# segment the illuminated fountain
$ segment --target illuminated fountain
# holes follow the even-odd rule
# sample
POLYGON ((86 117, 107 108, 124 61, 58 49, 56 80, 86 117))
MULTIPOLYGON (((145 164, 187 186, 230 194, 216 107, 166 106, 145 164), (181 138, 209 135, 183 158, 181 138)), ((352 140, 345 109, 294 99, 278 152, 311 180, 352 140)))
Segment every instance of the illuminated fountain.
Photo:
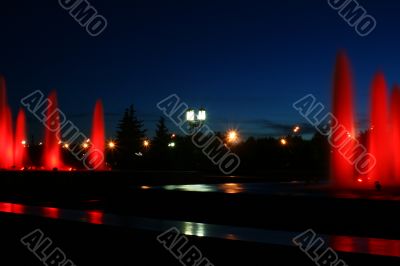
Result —
POLYGON ((12 120, 12 116, 10 108, 7 101, 6 86, 4 78, 0 75, 0 151, 2 151, 2 156, 0 156, 0 168, 4 168, 3 169, 12 167, 14 165, 13 142, 14 144, 13 137, 12 120))
POLYGON ((370 179, 375 179, 387 184, 394 181, 391 175, 391 164, 390 162, 393 150, 390 146, 390 141, 389 106, 387 87, 383 73, 377 73, 372 83, 371 106, 371 114, 370 121, 371 123, 369 133, 369 151, 376 159, 376 164, 373 168, 370 174, 370 179))
POLYGON ((5 163, 6 167, 10 167, 8 166, 14 167, 14 145, 13 130, 12 113, 9 105, 5 109, 5 115, 4 119, 5 123, 5 145, 4 150, 6 155, 5 158, 5 163))
MULTIPOLYGON (((370 154, 376 159, 376 163, 369 161, 371 170, 366 174, 361 174, 357 171, 356 167, 343 156, 343 150, 352 151, 356 142, 350 141, 346 142, 345 147, 337 148, 333 145, 331 152, 331 175, 334 185, 344 188, 368 186, 377 182, 387 186, 400 185, 400 88, 396 85, 389 101, 388 90, 383 72, 378 72, 373 79, 371 88, 370 117, 370 124, 367 133, 367 139, 366 143, 362 143, 370 154)), ((354 112, 352 78, 349 61, 344 53, 340 53, 337 58, 334 77, 333 94, 333 109, 332 113, 337 120, 337 125, 343 125, 347 132, 348 137, 355 139, 356 135, 354 112)), ((331 139, 335 139, 336 135, 341 133, 337 130, 332 132, 331 139)))
MULTIPOLYGON (((355 136, 354 114, 353 105, 353 88, 349 62, 345 54, 342 53, 338 55, 335 69, 333 87, 333 108, 332 113, 338 121, 338 123, 344 126, 351 136, 355 136)), ((354 172, 354 168, 344 157, 340 151, 340 149, 333 148, 331 155, 331 169, 334 185, 342 187, 348 186, 353 180, 354 172)), ((340 142, 339 130, 332 132, 332 139, 339 139, 338 142, 340 142)), ((352 143, 348 143, 347 145, 352 145, 352 143)))
POLYGON ((104 159, 105 149, 105 131, 104 118, 103 105, 100 99, 96 103, 94 110, 92 126, 91 143, 91 147, 89 153, 89 161, 92 167, 97 169, 95 170, 105 170, 105 163, 104 159))
POLYGON ((390 111, 391 127, 392 135, 390 140, 392 141, 391 146, 392 152, 393 150, 392 157, 392 173, 395 178, 396 185, 400 185, 400 110, 400 87, 396 85, 392 91, 390 111))
POLYGON ((63 167, 61 156, 61 148, 59 144, 60 139, 60 115, 58 111, 57 105, 57 95, 55 91, 50 93, 48 100, 48 104, 46 112, 46 117, 45 124, 46 122, 45 131, 44 145, 43 156, 43 165, 46 170, 59 169, 63 167))
POLYGON ((17 117, 16 130, 15 136, 14 151, 14 164, 17 170, 18 169, 22 169, 26 166, 27 160, 27 153, 26 144, 27 146, 26 137, 26 118, 24 110, 20 109, 17 117))
MULTIPOLYGON (((15 134, 13 132, 13 117, 7 99, 5 79, 0 75, 0 169, 15 170, 31 169, 54 170, 69 170, 74 169, 65 165, 62 158, 61 141, 61 123, 60 119, 61 115, 58 106, 56 91, 51 92, 46 100, 46 103, 39 107, 44 115, 43 120, 45 124, 44 130, 44 135, 43 148, 41 162, 39 167, 29 165, 27 136, 26 121, 26 115, 23 109, 19 110, 16 121, 15 134)), ((105 149, 105 131, 104 114, 102 102, 99 99, 96 103, 93 116, 93 123, 90 146, 88 153, 88 162, 89 169, 100 170, 106 170, 105 157, 104 159, 105 149)), ((85 145, 89 148, 89 142, 85 145)))

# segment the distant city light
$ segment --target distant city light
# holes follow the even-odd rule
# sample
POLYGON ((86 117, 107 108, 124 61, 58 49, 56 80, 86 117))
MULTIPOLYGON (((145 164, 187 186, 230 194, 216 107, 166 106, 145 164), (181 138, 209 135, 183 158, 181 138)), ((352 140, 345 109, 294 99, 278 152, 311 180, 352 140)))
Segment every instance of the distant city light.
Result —
POLYGON ((200 121, 205 121, 206 119, 206 110, 204 109, 200 109, 198 113, 197 119, 200 121))
POLYGON ((227 142, 230 143, 236 143, 239 139, 239 135, 237 131, 235 130, 229 130, 226 135, 227 137, 227 142))
POLYGON ((176 134, 172 134, 171 137, 171 138, 175 138, 176 136, 176 134))
POLYGON ((66 143, 62 146, 67 149, 69 148, 69 144, 66 143))
POLYGON ((114 149, 115 147, 115 143, 112 141, 111 140, 108 144, 108 146, 110 149, 114 149))
POLYGON ((299 133, 301 129, 299 126, 295 126, 293 129, 294 134, 295 133, 299 133))
POLYGON ((172 142, 168 144, 168 147, 173 148, 176 146, 175 142, 172 142))
POLYGON ((89 146, 90 145, 86 142, 82 144, 83 148, 87 149, 89 146))
POLYGON ((43 146, 43 142, 39 142, 40 147, 42 144, 43 146))
POLYGON ((281 138, 280 141, 281 145, 286 146, 287 144, 287 140, 285 138, 281 138))
POLYGON ((21 143, 22 145, 26 145, 27 144, 26 140, 22 140, 21 143))
POLYGON ((148 140, 144 140, 143 142, 143 146, 146 148, 148 148, 150 145, 150 141, 148 140))

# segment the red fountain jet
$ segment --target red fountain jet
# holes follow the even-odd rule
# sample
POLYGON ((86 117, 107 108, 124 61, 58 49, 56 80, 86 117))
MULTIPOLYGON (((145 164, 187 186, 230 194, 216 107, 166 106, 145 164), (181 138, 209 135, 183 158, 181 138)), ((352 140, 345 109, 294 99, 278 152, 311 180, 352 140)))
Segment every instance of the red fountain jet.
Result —
POLYGON ((13 121, 11 109, 8 105, 6 108, 5 121, 5 145, 4 149, 5 155, 5 164, 6 168, 10 168, 14 166, 14 148, 13 127, 13 121))
POLYGON ((61 157, 61 151, 59 143, 60 139, 60 116, 59 111, 57 107, 57 96, 55 91, 50 93, 49 98, 49 104, 46 111, 45 132, 44 146, 43 155, 43 165, 46 170, 61 169, 63 165, 61 157))
POLYGON ((103 105, 101 100, 98 100, 96 103, 93 116, 92 128, 91 141, 91 148, 89 152, 89 163, 91 168, 95 170, 106 170, 105 163, 105 133, 104 118, 103 105))
POLYGON ((4 77, 0 76, 0 151, 2 151, 2 156, 0 156, 0 168, 7 169, 13 166, 13 145, 12 122, 12 114, 7 102, 6 87, 5 81, 4 77))
POLYGON ((390 177, 390 158, 391 160, 390 152, 392 148, 390 146, 390 140, 391 136, 390 132, 389 121, 387 88, 384 74, 380 72, 381 73, 377 73, 372 83, 371 106, 371 122, 369 138, 369 151, 376 159, 376 164, 370 174, 371 181, 372 180, 387 184, 392 183, 392 179, 390 177))
MULTIPOLYGON (((6 104, 7 106, 6 99, 6 93, 5 82, 4 78, 0 75, 0 151, 4 151, 6 139, 6 104)), ((6 156, 0 156, 0 168, 6 168, 5 157, 6 156)))
MULTIPOLYGON (((334 74, 333 95, 333 116, 337 119, 338 125, 342 125, 346 130, 345 138, 355 138, 355 133, 353 99, 353 91, 352 78, 349 61, 345 53, 339 53, 336 60, 336 65, 334 74)), ((340 130, 332 131, 331 139, 333 143, 338 145, 339 147, 332 147, 331 160, 331 175, 334 185, 340 187, 347 187, 353 185, 354 175, 354 168, 352 164, 348 162, 339 150, 343 145, 339 146, 341 143, 346 143, 347 140, 344 141, 340 130)), ((348 141, 345 145, 346 150, 352 151, 354 141, 348 141)))
POLYGON ((25 112, 21 109, 20 109, 17 117, 16 130, 15 140, 14 147, 14 162, 16 169, 21 169, 25 166, 27 158, 26 147, 27 144, 26 139, 26 119, 25 112))
POLYGON ((393 90, 391 98, 391 110, 390 110, 392 138, 391 139, 392 163, 392 174, 394 178, 397 185, 400 184, 400 88, 397 84, 393 90))

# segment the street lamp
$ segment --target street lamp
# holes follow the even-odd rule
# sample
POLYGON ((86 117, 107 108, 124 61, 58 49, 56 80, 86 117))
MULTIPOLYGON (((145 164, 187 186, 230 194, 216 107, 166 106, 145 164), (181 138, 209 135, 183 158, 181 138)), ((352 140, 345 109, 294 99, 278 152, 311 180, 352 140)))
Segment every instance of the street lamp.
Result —
POLYGON ((150 145, 150 141, 148 140, 144 140, 143 142, 143 146, 146 148, 148 148, 150 145))
POLYGON ((114 149, 116 145, 115 144, 113 141, 111 141, 108 143, 108 147, 111 149, 114 149))
POLYGON ((206 111, 203 107, 202 109, 200 109, 198 113, 197 118, 199 121, 205 121, 206 119, 206 111))
POLYGON ((239 139, 239 135, 237 131, 235 130, 229 130, 226 134, 226 138, 228 143, 232 144, 237 143, 239 139))
POLYGON ((190 122, 195 122, 196 118, 195 120, 195 111, 193 109, 189 109, 186 113, 186 120, 190 122))
POLYGON ((168 144, 168 147, 173 148, 175 148, 176 145, 175 142, 172 142, 168 144))
POLYGON ((199 109, 198 113, 196 114, 194 109, 188 109, 186 112, 186 120, 190 123, 193 128, 198 127, 202 125, 202 123, 204 123, 207 117, 206 111, 204 108, 200 108, 202 109, 199 109))

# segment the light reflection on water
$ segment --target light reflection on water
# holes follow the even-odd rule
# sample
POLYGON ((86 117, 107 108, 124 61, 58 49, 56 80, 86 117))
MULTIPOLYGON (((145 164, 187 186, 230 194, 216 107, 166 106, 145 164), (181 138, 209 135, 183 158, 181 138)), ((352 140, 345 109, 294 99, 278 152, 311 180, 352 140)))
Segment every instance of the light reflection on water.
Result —
MULTIPOLYGON (((300 184, 290 183, 241 183, 227 182, 229 183, 211 184, 196 184, 174 185, 170 185, 150 187, 145 188, 157 189, 161 189, 171 191, 198 192, 214 192, 230 194, 250 193, 259 194, 276 194, 283 193, 283 195, 287 194, 294 195, 304 193, 303 191, 299 191, 299 187, 300 188, 304 187, 300 184)), ((144 189, 143 185, 140 189, 144 189)))
POLYGON ((183 228, 182 232, 186 235, 196 236, 200 237, 204 237, 205 235, 206 225, 202 223, 184 222, 183 223, 183 228))
POLYGON ((43 216, 47 218, 58 219, 60 218, 60 210, 58 208, 50 207, 44 207, 42 208, 43 216))
POLYGON ((176 190, 194 192, 218 192, 218 190, 214 185, 202 184, 191 184, 187 185, 167 185, 163 187, 166 190, 176 190))
POLYGON ((332 236, 328 239, 330 240, 330 245, 333 249, 337 251, 348 252, 352 252, 356 253, 360 250, 364 250, 370 254, 376 255, 387 256, 400 257, 400 240, 394 240, 371 238, 367 238, 344 236, 332 236))
POLYGON ((4 202, 0 203, 0 212, 10 213, 19 214, 23 214, 25 209, 25 206, 21 204, 7 203, 2 203, 4 202))
POLYGON ((233 183, 224 183, 226 184, 222 184, 218 185, 218 187, 222 192, 230 194, 235 194, 243 192, 244 190, 243 184, 233 183))
POLYGON ((198 184, 176 185, 167 185, 162 187, 163 189, 168 190, 174 190, 192 192, 221 192, 231 194, 242 193, 245 189, 243 185, 244 184, 234 183, 226 183, 222 184, 215 185, 211 184, 198 184))
POLYGON ((142 186, 141 189, 161 189, 171 191, 196 192, 211 193, 242 194, 270 195, 281 196, 299 196, 304 197, 327 198, 360 199, 379 200, 385 200, 400 201, 400 193, 397 191, 393 191, 389 190, 384 193, 378 193, 375 191, 354 191, 350 190, 346 191, 337 190, 332 190, 328 184, 324 183, 313 185, 308 185, 303 182, 294 181, 290 182, 268 183, 231 183, 233 182, 218 184, 196 184, 176 185, 154 186, 155 187, 142 186))
POLYGON ((95 211, 88 211, 86 212, 88 216, 88 222, 94 224, 103 224, 104 217, 104 213, 102 211, 98 211, 94 210, 95 211))
MULTIPOLYGON (((105 213, 101 210, 71 210, 52 207, 43 207, 29 206, 6 202, 0 202, 0 212, 16 214, 20 215, 23 214, 70 221, 79 221, 94 224, 101 224, 117 226, 123 226, 143 230, 148 230, 163 231, 176 226, 183 234, 191 236, 215 238, 230 240, 236 240, 273 245, 293 246, 291 241, 299 232, 275 231, 255 228, 239 227, 182 221, 164 220, 136 217, 132 216, 128 217, 105 213)), ((328 240, 328 245, 339 252, 379 255, 383 256, 400 257, 400 240, 394 240, 348 236, 340 236, 330 235, 322 237, 328 240)), ((241 189, 233 186, 235 192, 241 189)), ((232 189, 230 185, 227 186, 232 189)))
POLYGON ((29 206, 21 204, 12 203, 6 202, 0 202, 0 213, 7 213, 23 215, 24 214, 29 215, 33 215, 53 219, 77 220, 94 224, 104 224, 104 212, 101 210, 88 210, 84 211, 66 210, 55 207, 49 207, 29 206))

